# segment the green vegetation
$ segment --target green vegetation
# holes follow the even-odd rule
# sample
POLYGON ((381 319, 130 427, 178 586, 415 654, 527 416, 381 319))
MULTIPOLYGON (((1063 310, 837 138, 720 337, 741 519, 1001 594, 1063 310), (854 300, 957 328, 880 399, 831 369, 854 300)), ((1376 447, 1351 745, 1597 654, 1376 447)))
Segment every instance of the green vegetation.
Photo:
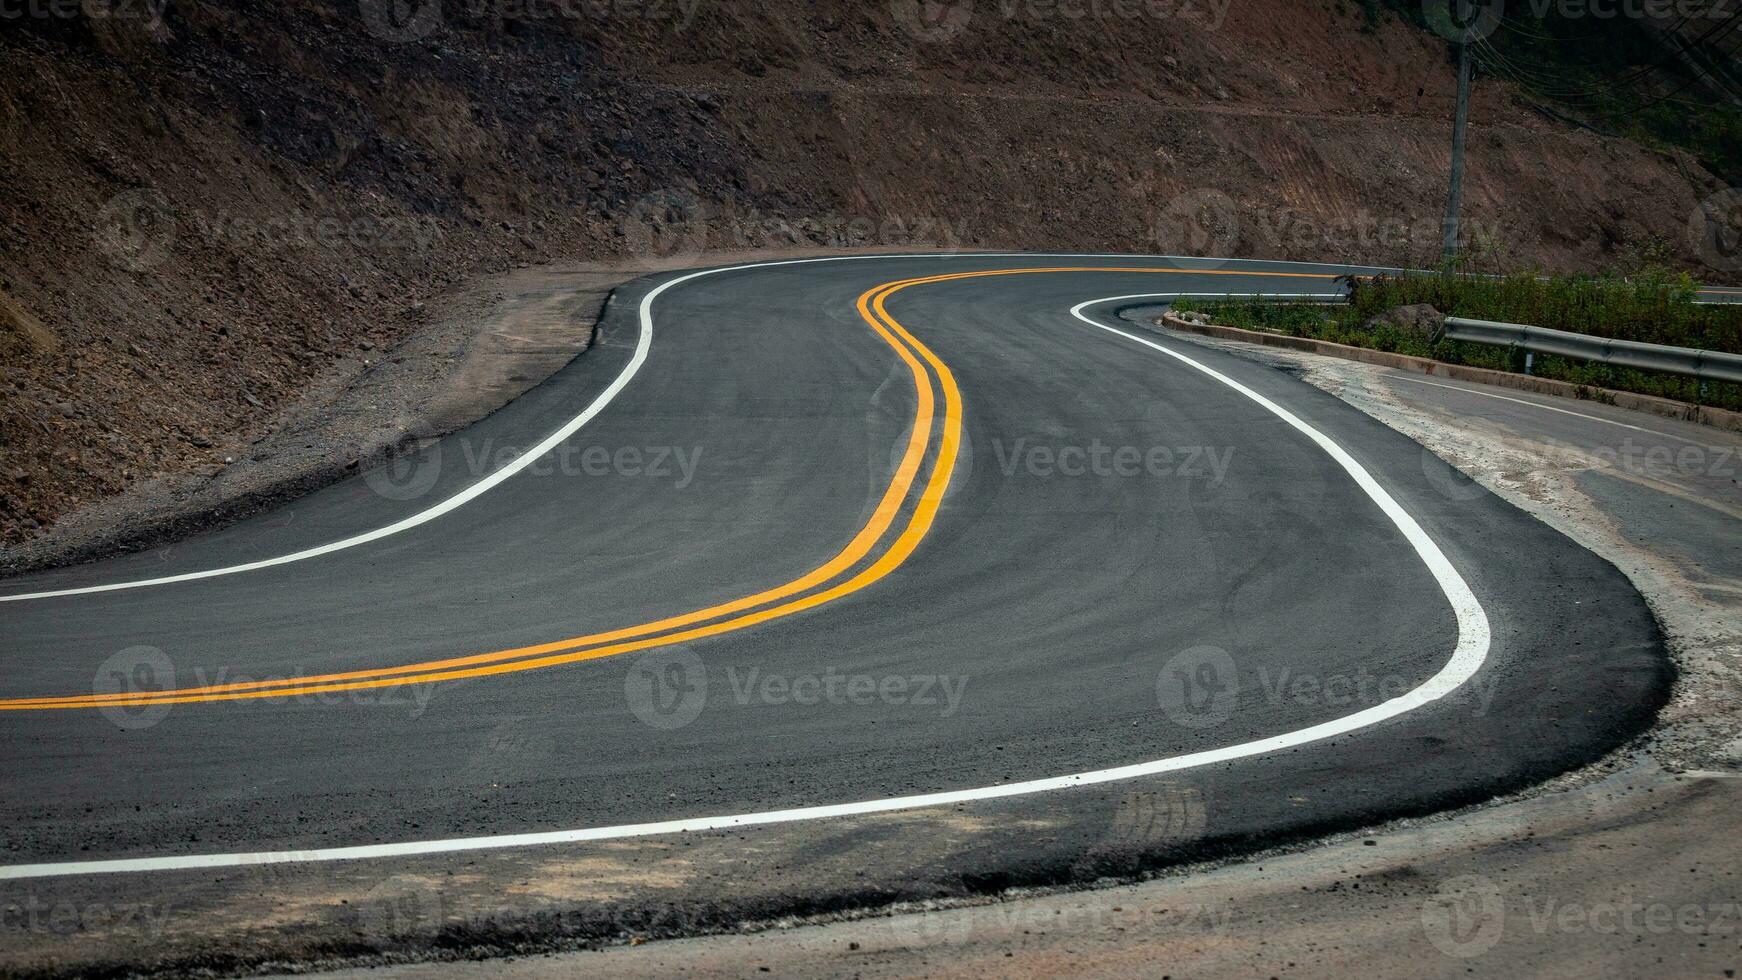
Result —
MULTIPOLYGON (((1742 183, 1742 111, 1734 85, 1739 72, 1734 54, 1725 51, 1724 39, 1735 27, 1727 11, 1708 3, 1696 17, 1677 5, 1630 5, 1626 16, 1617 16, 1613 8, 1587 3, 1498 3, 1503 13, 1497 27, 1474 44, 1480 70, 1478 77, 1509 81, 1532 98, 1592 128, 1657 147, 1676 146, 1695 154, 1706 168, 1733 184, 1742 183)), ((1442 11, 1443 0, 1427 6, 1417 0, 1383 0, 1385 6, 1422 29, 1431 29, 1424 10, 1442 11)), ((1362 0, 1369 27, 1382 17, 1376 0, 1362 0)))
MULTIPOLYGON (((1542 277, 1524 273, 1501 278, 1450 272, 1357 278, 1347 307, 1232 299, 1181 301, 1176 308, 1204 312, 1215 323, 1502 370, 1522 371, 1523 351, 1424 336, 1373 319, 1399 306, 1427 304, 1447 315, 1535 325, 1624 340, 1742 353, 1742 306, 1695 305, 1697 286, 1689 277, 1650 266, 1633 275, 1542 277)), ((1532 365, 1532 374, 1594 387, 1626 390, 1742 411, 1742 384, 1702 384, 1691 379, 1539 354, 1532 365)))
POLYGON ((1427 303, 1447 315, 1521 323, 1623 340, 1742 353, 1742 306, 1696 305, 1699 285, 1684 273, 1671 273, 1658 266, 1633 276, 1579 275, 1547 278, 1527 273, 1500 278, 1452 273, 1399 275, 1359 280, 1351 298, 1350 314, 1363 321, 1398 306, 1427 303))

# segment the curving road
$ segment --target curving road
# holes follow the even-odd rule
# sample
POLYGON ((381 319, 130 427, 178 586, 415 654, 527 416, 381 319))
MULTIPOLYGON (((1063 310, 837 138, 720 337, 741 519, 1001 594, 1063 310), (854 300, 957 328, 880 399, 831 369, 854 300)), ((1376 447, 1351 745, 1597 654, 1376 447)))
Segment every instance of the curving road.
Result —
POLYGON ((9 850, 0 878, 150 871, 262 860, 308 861, 643 835, 993 798, 1068 799, 1074 787, 1200 767, 1219 774, 1217 808, 1244 816, 1253 835, 1288 822, 1288 800, 1313 798, 1315 825, 1347 824, 1478 800, 1595 758, 1647 725, 1669 682, 1658 632, 1641 599, 1616 569, 1462 478, 1414 443, 1287 374, 1142 330, 1115 315, 1160 293, 1331 292, 1343 267, 1167 258, 966 254, 794 261, 649 278, 617 291, 594 348, 526 397, 403 463, 321 491, 285 509, 156 553, 9 580, 0 591, 0 820, 9 850))

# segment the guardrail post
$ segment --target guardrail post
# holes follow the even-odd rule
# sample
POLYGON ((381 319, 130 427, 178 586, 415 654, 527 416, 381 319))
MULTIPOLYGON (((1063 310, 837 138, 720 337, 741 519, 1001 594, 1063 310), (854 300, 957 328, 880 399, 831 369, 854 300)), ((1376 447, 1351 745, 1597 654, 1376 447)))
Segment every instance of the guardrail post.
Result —
POLYGON ((1602 338, 1555 329, 1446 316, 1444 323, 1447 338, 1507 348, 1508 370, 1533 373, 1535 353, 1608 365, 1614 368, 1673 374, 1696 379, 1702 383, 1702 399, 1710 393, 1705 382, 1742 383, 1742 354, 1602 338))

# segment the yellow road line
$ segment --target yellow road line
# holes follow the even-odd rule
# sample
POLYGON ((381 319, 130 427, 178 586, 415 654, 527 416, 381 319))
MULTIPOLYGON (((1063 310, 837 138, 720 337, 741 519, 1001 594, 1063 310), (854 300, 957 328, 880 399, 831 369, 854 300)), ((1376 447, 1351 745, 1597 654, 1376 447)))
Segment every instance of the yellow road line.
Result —
POLYGON ((1167 268, 1065 267, 1055 268, 988 270, 901 280, 875 287, 860 296, 857 305, 861 315, 907 363, 914 377, 920 405, 904 459, 872 518, 842 553, 809 574, 784 585, 720 605, 632 627, 537 645, 438 661, 340 673, 155 692, 135 692, 0 700, 0 710, 37 710, 207 702, 282 697, 482 677, 602 658, 731 632, 818 606, 859 590, 884 577, 905 561, 932 525, 953 471, 961 437, 961 396, 949 368, 888 313, 884 302, 893 294, 914 285, 993 276, 1066 272, 1124 272, 1263 276, 1301 278, 1336 278, 1334 274, 1294 273, 1256 273, 1239 270, 1191 270, 1167 268), (865 556, 885 532, 901 508, 928 443, 934 408, 930 379, 908 349, 891 336, 891 331, 912 346, 937 374, 945 395, 944 433, 932 472, 906 529, 883 555, 851 579, 799 600, 707 626, 661 636, 647 636, 781 599, 824 583, 865 556))
MULTIPOLYGON (((132 705, 142 699, 161 700, 181 696, 222 694, 243 691, 263 691, 276 696, 313 685, 457 668, 533 656, 659 633, 774 601, 825 583, 862 559, 885 533, 901 509, 928 447, 935 413, 935 394, 921 362, 872 314, 868 304, 875 294, 902 286, 901 281, 875 287, 859 297, 858 306, 862 316, 908 366, 915 383, 917 410, 906 450, 894 476, 870 519, 849 545, 828 562, 800 578, 762 592, 692 612, 626 628, 549 643, 443 660, 323 675, 244 682, 159 692, 126 692, 111 694, 9 699, 0 702, 0 710, 32 707, 77 707, 97 704, 132 705)), ((397 679, 394 683, 410 683, 414 679, 397 679)))

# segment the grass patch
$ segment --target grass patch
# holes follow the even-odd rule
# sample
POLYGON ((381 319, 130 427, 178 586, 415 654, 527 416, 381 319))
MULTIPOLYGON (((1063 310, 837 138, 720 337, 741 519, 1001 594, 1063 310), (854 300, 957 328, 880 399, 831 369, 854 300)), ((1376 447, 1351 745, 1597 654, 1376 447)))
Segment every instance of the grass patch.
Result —
MULTIPOLYGON (((1698 285, 1686 276, 1650 269, 1633 276, 1571 276, 1548 278, 1525 274, 1497 278, 1446 272, 1353 279, 1352 299, 1346 307, 1243 299, 1202 299, 1175 303, 1177 310, 1202 312, 1219 324, 1430 358, 1447 362, 1517 372, 1524 369, 1524 351, 1423 336, 1390 325, 1372 323, 1376 316, 1401 305, 1428 304, 1446 315, 1535 325, 1622 340, 1742 353, 1742 306, 1695 305, 1698 285)), ((1546 355, 1535 356, 1530 374, 1576 384, 1641 393, 1742 411, 1742 385, 1698 380, 1546 355)))

